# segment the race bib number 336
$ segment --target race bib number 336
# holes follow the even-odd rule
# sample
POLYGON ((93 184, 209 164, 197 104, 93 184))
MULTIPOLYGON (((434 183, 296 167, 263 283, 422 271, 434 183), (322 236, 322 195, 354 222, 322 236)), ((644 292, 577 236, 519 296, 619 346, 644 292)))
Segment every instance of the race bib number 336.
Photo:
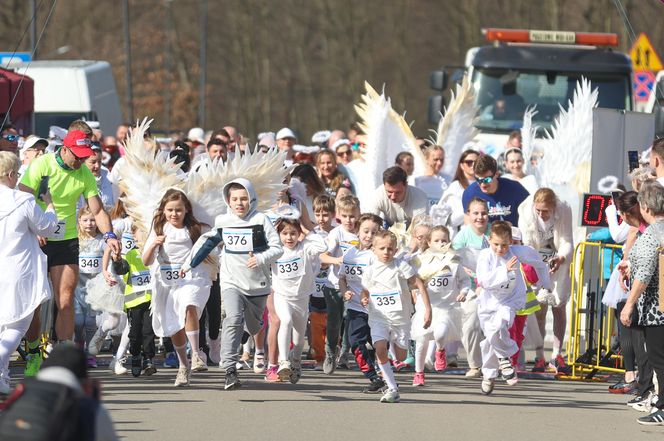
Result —
POLYGON ((170 265, 166 265, 160 266, 160 277, 163 283, 168 286, 179 285, 183 284, 187 278, 188 274, 183 277, 181 275, 181 265, 172 264, 170 265))

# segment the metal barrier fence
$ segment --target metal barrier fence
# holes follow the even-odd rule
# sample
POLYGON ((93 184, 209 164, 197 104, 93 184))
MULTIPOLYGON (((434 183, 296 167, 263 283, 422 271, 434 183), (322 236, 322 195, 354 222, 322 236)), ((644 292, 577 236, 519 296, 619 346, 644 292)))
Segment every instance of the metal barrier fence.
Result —
POLYGON ((622 245, 608 244, 597 242, 581 242, 576 246, 573 261, 570 268, 571 284, 569 336, 567 344, 567 362, 571 369, 571 375, 562 378, 577 380, 591 380, 598 372, 615 373, 624 373, 621 356, 617 354, 618 343, 616 325, 615 310, 604 305, 601 300, 615 263, 617 263, 617 253, 622 249, 622 245))

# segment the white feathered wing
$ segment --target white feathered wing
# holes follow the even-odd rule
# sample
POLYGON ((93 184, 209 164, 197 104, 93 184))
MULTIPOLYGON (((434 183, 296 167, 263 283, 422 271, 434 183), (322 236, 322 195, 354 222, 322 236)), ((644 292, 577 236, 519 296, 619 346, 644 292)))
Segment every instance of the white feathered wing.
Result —
POLYGON ((474 102, 475 98, 474 91, 467 75, 465 75, 461 83, 456 85, 456 94, 452 91, 450 103, 445 113, 439 122, 435 135, 434 143, 443 147, 445 151, 445 159, 443 172, 449 176, 454 176, 460 158, 465 146, 477 136, 477 130, 474 125, 476 121, 479 108, 474 102))
POLYGON ((532 121, 534 116, 538 113, 535 106, 527 108, 524 114, 523 123, 521 130, 522 144, 522 150, 524 162, 524 172, 528 174, 531 167, 531 160, 534 149, 536 134, 540 126, 533 125, 532 121))
POLYGON ((155 155, 156 149, 153 141, 144 139, 144 135, 153 120, 145 118, 134 128, 130 128, 127 140, 124 145, 125 151, 125 162, 119 171, 120 179, 119 183, 121 190, 125 195, 121 198, 124 204, 125 210, 132 219, 138 231, 143 233, 142 238, 146 238, 150 230, 155 210, 157 209, 160 201, 167 189, 172 188, 184 189, 184 175, 179 172, 181 165, 175 164, 175 160, 163 155, 155 155))

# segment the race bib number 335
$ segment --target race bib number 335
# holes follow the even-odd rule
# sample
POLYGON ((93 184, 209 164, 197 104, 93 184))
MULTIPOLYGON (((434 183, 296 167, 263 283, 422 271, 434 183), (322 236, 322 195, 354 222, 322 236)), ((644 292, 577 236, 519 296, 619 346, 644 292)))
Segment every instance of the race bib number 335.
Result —
POLYGON ((382 312, 398 312, 403 310, 400 292, 395 292, 370 293, 370 300, 373 306, 378 310, 382 312))

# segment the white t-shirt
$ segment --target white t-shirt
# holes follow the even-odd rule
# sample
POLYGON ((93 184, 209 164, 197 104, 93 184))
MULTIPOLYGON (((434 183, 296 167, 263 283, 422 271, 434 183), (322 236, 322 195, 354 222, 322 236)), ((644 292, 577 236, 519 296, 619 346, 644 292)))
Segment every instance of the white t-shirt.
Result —
POLYGON ((320 268, 319 255, 327 250, 327 246, 323 238, 316 234, 310 234, 292 250, 283 246, 284 254, 271 265, 272 279, 272 288, 275 294, 290 300, 297 300, 305 298, 314 293, 316 276, 320 268))
POLYGON ((415 178, 415 187, 421 189, 426 194, 428 202, 427 211, 434 205, 438 203, 446 190, 448 189, 450 180, 445 176, 438 175, 434 176, 420 176, 415 178))
MULTIPOLYGON (((328 251, 329 254, 334 257, 343 257, 350 247, 359 245, 359 240, 356 234, 346 231, 343 226, 337 226, 329 234, 326 239, 328 251)), ((331 288, 338 289, 338 278, 340 266, 335 264, 332 269, 328 274, 328 287, 331 288)))
POLYGON ((398 262, 394 259, 387 265, 374 258, 372 262, 367 268, 362 277, 362 286, 369 292, 370 300, 368 305, 369 317, 369 322, 378 322, 398 326, 409 326, 413 309, 412 300, 408 286, 407 280, 417 274, 410 264, 402 260, 398 262))
POLYGON ((399 203, 395 203, 389 200, 383 184, 374 192, 374 197, 373 204, 368 212, 378 215, 382 215, 389 225, 399 222, 410 222, 415 216, 428 214, 429 203, 425 192, 413 186, 407 186, 406 194, 404 200, 399 203))
POLYGON ((348 250, 344 256, 344 263, 340 266, 339 278, 345 278, 348 288, 354 294, 350 301, 346 302, 346 308, 361 312, 368 313, 367 308, 361 305, 362 278, 364 273, 373 260, 375 255, 372 250, 361 250, 354 246, 348 250))

